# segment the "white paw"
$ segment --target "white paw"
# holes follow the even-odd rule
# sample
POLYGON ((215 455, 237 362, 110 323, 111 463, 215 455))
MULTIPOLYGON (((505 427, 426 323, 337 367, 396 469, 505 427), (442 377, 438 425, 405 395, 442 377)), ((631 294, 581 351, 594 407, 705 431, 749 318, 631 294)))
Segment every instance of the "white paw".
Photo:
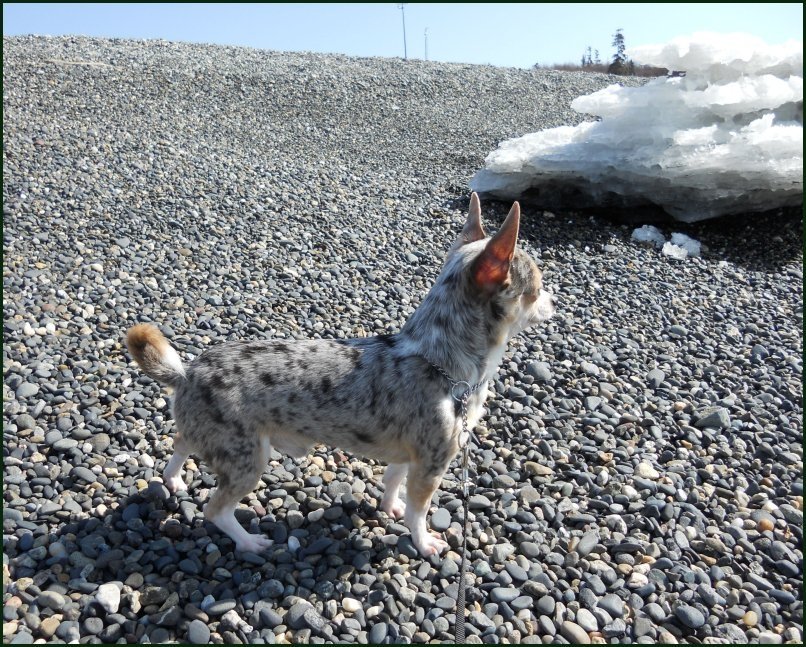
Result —
POLYGON ((447 542, 430 534, 426 534, 425 536, 413 539, 415 546, 423 557, 429 557, 432 555, 438 555, 448 548, 447 542))
POLYGON ((259 553, 269 548, 273 543, 273 541, 264 535, 251 534, 246 537, 236 541, 236 551, 259 553))
POLYGON ((390 500, 384 497, 381 502, 380 509, 393 519, 398 520, 404 517, 405 510, 405 504, 400 498, 396 497, 390 500))
POLYGON ((178 491, 186 490, 187 487, 184 481, 179 475, 173 477, 164 479, 165 483, 164 483, 167 488, 171 493, 175 493, 178 491))

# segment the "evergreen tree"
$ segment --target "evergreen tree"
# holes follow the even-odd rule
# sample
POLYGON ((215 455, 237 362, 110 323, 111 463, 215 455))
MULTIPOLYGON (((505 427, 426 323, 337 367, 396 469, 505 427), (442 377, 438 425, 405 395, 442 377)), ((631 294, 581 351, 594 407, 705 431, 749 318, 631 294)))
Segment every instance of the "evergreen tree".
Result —
POLYGON ((611 64, 608 69, 608 72, 612 74, 626 74, 627 70, 626 66, 625 41, 621 28, 618 28, 613 37, 612 46, 616 48, 616 53, 611 64))
POLYGON ((626 60, 625 51, 626 47, 625 42, 621 27, 614 33, 612 45, 617 50, 614 56, 613 62, 620 65, 624 64, 626 60))

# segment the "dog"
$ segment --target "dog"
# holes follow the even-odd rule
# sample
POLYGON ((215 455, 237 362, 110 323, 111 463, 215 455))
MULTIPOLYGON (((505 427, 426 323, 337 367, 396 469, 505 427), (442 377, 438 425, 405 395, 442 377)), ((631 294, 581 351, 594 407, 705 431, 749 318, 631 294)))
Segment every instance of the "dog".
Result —
POLYGON ((266 537, 246 532, 233 514, 240 501, 255 488, 268 463, 272 448, 295 457, 303 457, 319 442, 389 463, 383 477, 385 490, 379 507, 394 519, 404 518, 418 552, 425 557, 445 551, 448 543, 427 531, 426 518, 431 500, 454 456, 465 441, 462 408, 455 400, 475 385, 465 404, 467 430, 479 421, 487 394, 486 383, 496 373, 510 338, 524 329, 549 319, 556 309, 553 295, 542 286, 542 273, 532 259, 517 246, 521 209, 516 201, 498 232, 489 238, 482 227, 479 197, 473 192, 464 229, 450 248, 441 272, 427 296, 397 334, 346 340, 272 340, 228 342, 208 349, 188 365, 155 326, 136 324, 127 333, 127 348, 145 374, 175 389, 173 412, 177 429, 173 453, 163 473, 164 483, 172 493, 187 488, 181 476, 184 463, 191 454, 199 456, 217 474, 218 484, 204 510, 205 517, 233 539, 237 551, 261 552, 273 543, 266 537), (399 496, 400 485, 408 476, 405 506, 399 496))

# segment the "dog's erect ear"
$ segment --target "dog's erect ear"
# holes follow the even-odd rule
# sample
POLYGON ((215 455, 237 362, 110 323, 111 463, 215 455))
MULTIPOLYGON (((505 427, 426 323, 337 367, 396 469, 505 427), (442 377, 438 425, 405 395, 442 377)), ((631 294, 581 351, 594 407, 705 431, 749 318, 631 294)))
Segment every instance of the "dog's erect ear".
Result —
POLYGON ((468 216, 461 235, 462 241, 462 245, 480 240, 486 237, 481 221, 481 212, 480 201, 477 193, 473 192, 471 196, 468 216))
POLYGON ((510 264, 514 255, 519 230, 520 208, 519 203, 515 202, 500 229, 487 244, 482 252, 474 261, 471 267, 471 275, 475 283, 484 290, 490 292, 501 286, 507 281, 510 264))
POLYGON ((449 255, 457 249, 466 244, 478 241, 484 239, 486 235, 481 222, 481 209, 478 195, 474 192, 471 196, 468 217, 461 233, 452 246, 449 255))

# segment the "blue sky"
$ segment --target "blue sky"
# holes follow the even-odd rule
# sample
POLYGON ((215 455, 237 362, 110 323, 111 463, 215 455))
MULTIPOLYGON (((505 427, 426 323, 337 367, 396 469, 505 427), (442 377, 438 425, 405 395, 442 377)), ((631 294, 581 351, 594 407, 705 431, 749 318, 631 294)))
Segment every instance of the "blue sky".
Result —
MULTIPOLYGON (((538 62, 542 64, 578 62, 587 46, 600 50, 601 59, 612 58, 611 40, 615 30, 622 27, 627 47, 660 43, 698 31, 747 32, 774 44, 791 39, 802 40, 804 6, 800 3, 750 4, 683 3, 545 4, 444 4, 409 3, 404 6, 408 58, 425 58, 425 32, 426 28, 429 60, 529 67, 538 62)), ((403 57, 404 51, 402 12, 395 3, 292 4, 3 4, 3 34, 80 35, 126 38, 159 38, 182 41, 246 46, 272 50, 333 52, 356 56, 403 57)))

